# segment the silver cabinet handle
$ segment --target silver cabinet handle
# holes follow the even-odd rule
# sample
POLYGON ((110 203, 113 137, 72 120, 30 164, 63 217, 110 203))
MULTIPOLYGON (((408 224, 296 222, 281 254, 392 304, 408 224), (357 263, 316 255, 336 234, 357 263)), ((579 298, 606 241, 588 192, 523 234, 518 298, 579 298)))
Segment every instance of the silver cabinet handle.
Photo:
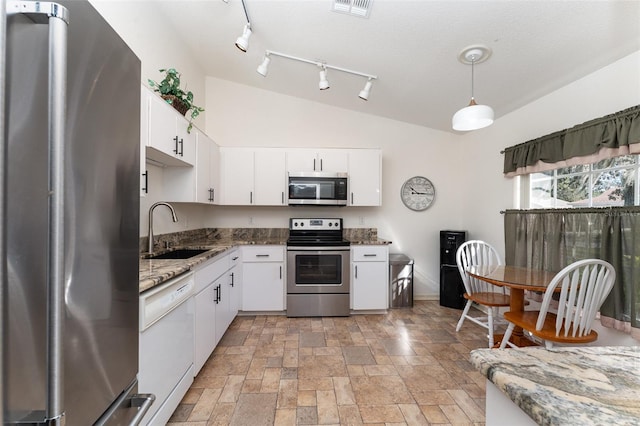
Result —
POLYGON ((233 262, 234 261, 238 259, 240 257, 236 256, 233 256, 235 257, 232 257, 233 262))
POLYGON ((323 161, 324 160, 320 159, 320 171, 323 171, 323 161))
POLYGON ((180 150, 179 154, 182 158, 183 154, 184 141, 182 137, 180 140, 180 150))
POLYGON ((145 194, 148 194, 148 170, 141 174, 144 176, 144 187, 142 188, 142 192, 143 190, 145 194))
POLYGON ((178 145, 179 147, 179 137, 176 135, 173 139, 175 143, 175 149, 173 151, 177 156, 179 152, 178 145))
POLYGON ((254 192, 250 191, 250 204, 253 204, 253 193, 254 192))
POLYGON ((353 201, 354 199, 354 195, 352 191, 351 193, 351 203, 352 205, 354 201, 353 201))
POLYGON ((314 159, 313 162, 313 170, 316 171, 316 159, 314 159))
POLYGON ((364 257, 375 257, 378 255, 374 254, 364 254, 364 257))
POLYGON ((217 305, 219 301, 219 289, 217 285, 216 287, 214 287, 215 296, 214 297, 214 301, 217 305))
POLYGON ((270 255, 268 254, 258 254, 256 255, 255 256, 255 257, 259 257, 261 258, 266 257, 270 257, 270 255))
POLYGON ((213 202, 214 198, 213 199, 214 190, 213 188, 210 188, 208 189, 209 195, 208 201, 210 202, 213 202))
POLYGON ((282 279, 282 266, 280 266, 279 269, 279 278, 282 279))
POLYGON ((357 279, 358 272, 358 268, 357 265, 354 266, 355 270, 355 278, 357 279))
POLYGON ((282 201, 283 206, 285 202, 284 199, 284 192, 281 193, 282 201))
POLYGON ((234 274, 233 272, 230 274, 231 280, 230 286, 233 287, 234 287, 234 274))

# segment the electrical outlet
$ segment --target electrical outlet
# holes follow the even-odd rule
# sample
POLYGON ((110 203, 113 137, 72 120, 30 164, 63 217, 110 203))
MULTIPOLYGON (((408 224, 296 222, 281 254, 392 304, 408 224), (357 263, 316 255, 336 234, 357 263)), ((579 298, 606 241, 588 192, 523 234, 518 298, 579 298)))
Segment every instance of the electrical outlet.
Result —
POLYGON ((359 223, 360 225, 364 225, 365 223, 365 217, 361 216, 359 218, 359 223))
POLYGON ((254 224, 254 217, 250 216, 249 217, 249 224, 252 225, 254 224))

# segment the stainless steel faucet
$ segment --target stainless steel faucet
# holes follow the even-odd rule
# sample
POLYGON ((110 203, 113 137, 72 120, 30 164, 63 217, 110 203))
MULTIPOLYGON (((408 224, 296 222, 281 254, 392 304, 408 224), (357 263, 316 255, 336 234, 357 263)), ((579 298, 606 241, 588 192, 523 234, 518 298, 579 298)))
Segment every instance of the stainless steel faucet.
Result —
POLYGON ((164 202, 156 202, 149 208, 148 231, 148 253, 152 255, 153 249, 153 212, 156 207, 160 205, 163 205, 169 208, 171 212, 173 223, 178 221, 174 208, 168 203, 164 202))

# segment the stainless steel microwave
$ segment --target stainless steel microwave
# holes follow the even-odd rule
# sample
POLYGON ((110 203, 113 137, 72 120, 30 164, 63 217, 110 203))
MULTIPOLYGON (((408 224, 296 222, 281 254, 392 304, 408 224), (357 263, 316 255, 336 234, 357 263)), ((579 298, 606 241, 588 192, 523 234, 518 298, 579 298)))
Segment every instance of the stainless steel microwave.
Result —
POLYGON ((347 173, 308 172, 292 173, 290 172, 288 178, 288 201, 289 205, 312 205, 343 206, 347 205, 348 181, 347 173))

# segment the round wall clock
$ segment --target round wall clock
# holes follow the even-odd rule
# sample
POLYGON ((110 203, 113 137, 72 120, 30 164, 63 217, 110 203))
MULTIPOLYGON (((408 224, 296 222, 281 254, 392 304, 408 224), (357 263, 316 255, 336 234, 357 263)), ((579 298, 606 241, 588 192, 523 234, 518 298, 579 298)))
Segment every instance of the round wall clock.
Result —
POLYGON ((401 189, 401 198, 406 207, 415 211, 422 211, 428 208, 432 203, 435 197, 435 188, 429 179, 421 176, 415 176, 408 179, 403 185, 401 189))

